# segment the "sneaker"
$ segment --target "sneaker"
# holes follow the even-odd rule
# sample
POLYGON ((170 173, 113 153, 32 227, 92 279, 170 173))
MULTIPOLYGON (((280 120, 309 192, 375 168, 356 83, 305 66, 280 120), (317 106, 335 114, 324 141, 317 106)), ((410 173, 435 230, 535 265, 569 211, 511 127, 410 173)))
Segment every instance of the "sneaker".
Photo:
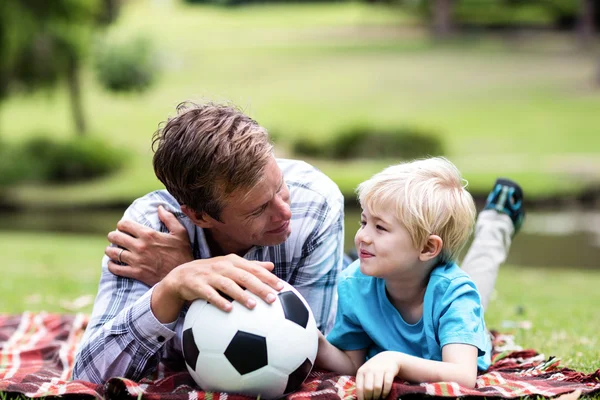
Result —
POLYGON ((497 211, 508 215, 512 220, 516 234, 521 227, 525 216, 525 213, 523 203, 523 192, 520 186, 516 183, 508 179, 502 178, 496 179, 496 181, 492 190, 488 196, 484 209, 486 210, 493 209, 497 211))

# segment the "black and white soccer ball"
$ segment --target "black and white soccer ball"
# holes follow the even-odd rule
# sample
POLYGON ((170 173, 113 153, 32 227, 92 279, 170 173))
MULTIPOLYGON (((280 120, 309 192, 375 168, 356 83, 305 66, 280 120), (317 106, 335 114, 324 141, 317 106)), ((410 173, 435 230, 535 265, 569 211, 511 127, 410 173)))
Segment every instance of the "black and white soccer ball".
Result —
POLYGON ((249 292, 258 302, 253 311, 234 301, 231 312, 224 312, 203 300, 197 300, 192 303, 188 311, 184 322, 182 344, 187 369, 196 382, 203 390, 245 394, 269 399, 281 397, 298 389, 313 368, 318 346, 318 331, 314 317, 306 301, 299 292, 286 282, 285 287, 278 293, 276 302, 268 304, 249 292))

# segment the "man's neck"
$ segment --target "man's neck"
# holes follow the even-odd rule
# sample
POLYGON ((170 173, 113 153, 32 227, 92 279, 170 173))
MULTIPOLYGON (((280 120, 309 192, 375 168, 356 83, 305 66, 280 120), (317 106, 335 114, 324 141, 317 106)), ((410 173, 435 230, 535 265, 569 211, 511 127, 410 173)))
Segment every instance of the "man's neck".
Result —
POLYGON ((204 229, 204 232, 207 244, 210 250, 211 257, 223 256, 230 254, 234 254, 238 255, 242 257, 246 254, 249 248, 244 249, 238 248, 231 246, 231 242, 225 239, 221 239, 210 229, 204 229))

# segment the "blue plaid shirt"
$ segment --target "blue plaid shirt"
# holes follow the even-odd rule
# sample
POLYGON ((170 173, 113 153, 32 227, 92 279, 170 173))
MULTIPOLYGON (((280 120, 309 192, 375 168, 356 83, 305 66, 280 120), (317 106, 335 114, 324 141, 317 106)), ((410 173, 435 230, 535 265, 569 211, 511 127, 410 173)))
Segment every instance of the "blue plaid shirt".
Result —
MULTIPOLYGON (((310 305, 320 330, 326 333, 332 328, 336 313, 337 301, 336 281, 343 264, 343 198, 336 184, 318 170, 304 162, 278 159, 278 162, 290 191, 292 219, 290 236, 284 243, 274 246, 252 247, 243 258, 274 262, 274 274, 288 282, 301 292, 310 305)), ((186 310, 182 310, 177 321, 170 324, 162 324, 154 316, 150 307, 152 288, 136 280, 116 276, 108 271, 106 255, 102 262, 102 272, 98 292, 90 320, 75 361, 73 378, 99 383, 103 383, 115 376, 138 380, 155 371, 161 363, 175 369, 185 369, 181 347, 182 328, 186 310)), ((211 258, 203 230, 192 223, 181 211, 177 201, 164 189, 149 194, 137 200, 126 210, 124 217, 163 232, 168 231, 158 218, 157 208, 161 205, 173 212, 188 231, 195 259, 211 258)))

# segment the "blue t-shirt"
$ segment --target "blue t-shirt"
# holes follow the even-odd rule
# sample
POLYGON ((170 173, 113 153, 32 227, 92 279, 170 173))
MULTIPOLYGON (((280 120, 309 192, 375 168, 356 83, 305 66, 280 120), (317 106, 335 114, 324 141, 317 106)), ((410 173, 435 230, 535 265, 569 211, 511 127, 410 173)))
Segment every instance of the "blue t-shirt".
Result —
POLYGON ((478 291, 469 276, 454 263, 441 264, 432 270, 425 294, 422 317, 416 324, 409 324, 404 321, 401 315, 388 299, 384 279, 363 275, 360 270, 360 263, 358 259, 342 272, 338 285, 338 309, 334 327, 327 337, 328 342, 343 350, 358 350, 368 348, 367 357, 370 358, 383 351, 397 351, 429 360, 442 361, 442 347, 448 344, 468 344, 478 348, 478 370, 487 370, 491 362, 491 341, 485 327, 484 316, 478 291))

